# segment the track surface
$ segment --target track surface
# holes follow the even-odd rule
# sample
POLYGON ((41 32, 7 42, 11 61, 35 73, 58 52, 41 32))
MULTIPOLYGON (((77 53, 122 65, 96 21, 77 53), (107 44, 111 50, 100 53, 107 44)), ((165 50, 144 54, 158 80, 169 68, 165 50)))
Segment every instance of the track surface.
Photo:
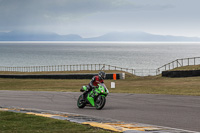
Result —
POLYGON ((105 106, 102 110, 97 110, 91 107, 87 107, 83 109, 78 109, 76 105, 77 99, 81 93, 67 92, 44 92, 22 91, 0 91, 0 106, 7 107, 32 108, 39 109, 57 111, 82 114, 115 119, 127 122, 135 122, 147 124, 150 124, 175 128, 200 132, 200 96, 186 96, 164 95, 140 94, 119 94, 113 93, 109 94, 107 98, 107 102, 105 106))

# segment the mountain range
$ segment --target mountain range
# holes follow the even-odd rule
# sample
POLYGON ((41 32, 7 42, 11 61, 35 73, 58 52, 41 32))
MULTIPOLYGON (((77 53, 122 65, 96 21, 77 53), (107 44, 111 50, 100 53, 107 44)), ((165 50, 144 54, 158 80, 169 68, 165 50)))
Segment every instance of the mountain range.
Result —
POLYGON ((81 36, 76 34, 60 35, 55 33, 45 32, 38 32, 18 31, 12 31, 10 32, 0 32, 0 41, 121 41, 140 42, 200 42, 200 38, 198 37, 188 37, 180 36, 164 35, 160 35, 152 34, 144 32, 113 32, 96 37, 86 38, 81 37, 81 36))

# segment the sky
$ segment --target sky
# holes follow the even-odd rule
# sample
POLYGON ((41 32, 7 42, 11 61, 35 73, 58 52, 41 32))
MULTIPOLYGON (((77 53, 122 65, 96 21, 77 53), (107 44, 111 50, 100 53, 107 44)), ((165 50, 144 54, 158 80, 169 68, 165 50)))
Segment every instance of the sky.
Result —
POLYGON ((61 35, 72 34, 77 34, 83 37, 93 37, 112 32, 131 32, 140 31, 154 34, 183 36, 194 37, 200 37, 200 16, 199 18, 200 10, 199 6, 200 4, 200 0, 0 0, 0 32, 7 32, 15 30, 38 32, 54 32, 61 35))

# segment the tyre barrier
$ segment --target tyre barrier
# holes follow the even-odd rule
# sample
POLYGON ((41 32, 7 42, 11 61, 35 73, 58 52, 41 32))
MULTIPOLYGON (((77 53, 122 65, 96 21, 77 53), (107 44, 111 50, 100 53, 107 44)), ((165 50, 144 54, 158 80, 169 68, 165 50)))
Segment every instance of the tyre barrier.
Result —
MULTIPOLYGON (((28 75, 22 74, 24 75, 20 74, 22 75, 0 75, 0 78, 9 78, 24 79, 92 79, 92 77, 98 75, 96 74, 38 74, 28 75)), ((125 79, 125 73, 117 73, 111 74, 113 73, 110 73, 106 74, 106 79, 125 79)))
POLYGON ((189 77, 200 76, 200 70, 187 70, 185 71, 163 71, 162 74, 163 77, 189 77))

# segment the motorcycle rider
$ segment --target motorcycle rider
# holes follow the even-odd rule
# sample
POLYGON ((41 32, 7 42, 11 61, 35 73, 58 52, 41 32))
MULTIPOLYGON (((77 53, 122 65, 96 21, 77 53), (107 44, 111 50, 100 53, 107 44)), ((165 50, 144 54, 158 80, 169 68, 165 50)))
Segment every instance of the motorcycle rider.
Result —
POLYGON ((93 89, 97 87, 99 83, 104 83, 104 78, 105 80, 106 76, 105 72, 101 71, 100 71, 96 77, 95 75, 87 86, 87 90, 83 93, 83 99, 82 99, 85 103, 87 95, 92 89, 93 89))

